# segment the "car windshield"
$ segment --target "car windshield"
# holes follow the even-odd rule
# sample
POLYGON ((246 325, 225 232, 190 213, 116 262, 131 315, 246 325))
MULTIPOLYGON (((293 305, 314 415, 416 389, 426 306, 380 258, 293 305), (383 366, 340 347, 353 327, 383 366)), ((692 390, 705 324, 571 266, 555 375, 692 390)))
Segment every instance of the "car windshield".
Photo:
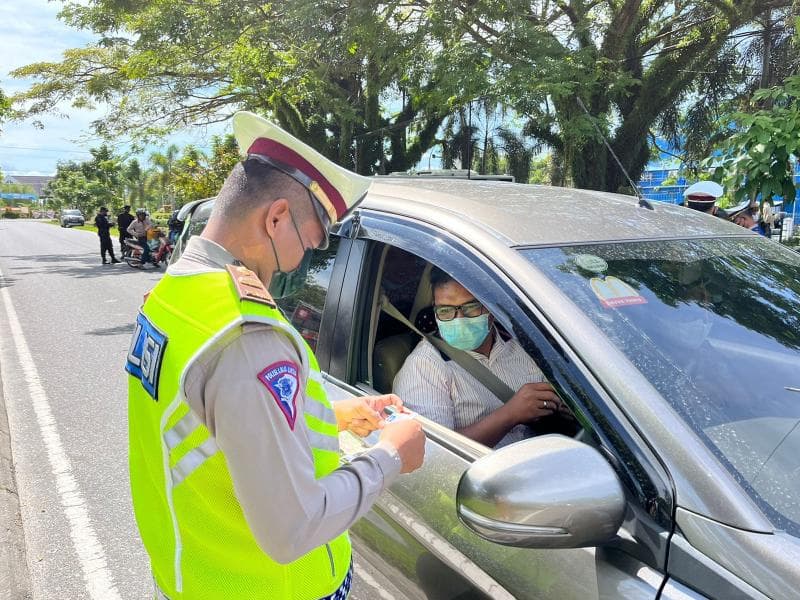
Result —
POLYGON ((744 238, 636 242, 574 247, 526 249, 521 252, 540 269, 620 348, 732 473, 778 528, 800 536, 800 255, 756 236, 744 238))
POLYGON ((81 214, 79 210, 65 210, 64 213, 65 215, 74 216, 80 216, 81 214))

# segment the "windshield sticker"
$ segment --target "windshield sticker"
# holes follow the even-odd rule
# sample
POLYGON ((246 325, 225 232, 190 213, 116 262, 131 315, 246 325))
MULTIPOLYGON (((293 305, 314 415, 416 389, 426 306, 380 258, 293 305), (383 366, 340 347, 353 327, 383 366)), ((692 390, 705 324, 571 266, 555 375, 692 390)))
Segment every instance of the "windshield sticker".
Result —
POLYGON ((608 269, 608 263, 602 258, 598 256, 590 254, 579 254, 574 257, 575 264, 580 268, 589 272, 599 274, 605 273, 608 269))
POLYGON ((633 305, 646 304, 647 300, 642 296, 632 287, 618 278, 613 276, 609 276, 604 278, 599 277, 595 277, 590 280, 590 284, 594 293, 601 302, 602 305, 607 308, 616 308, 633 305))

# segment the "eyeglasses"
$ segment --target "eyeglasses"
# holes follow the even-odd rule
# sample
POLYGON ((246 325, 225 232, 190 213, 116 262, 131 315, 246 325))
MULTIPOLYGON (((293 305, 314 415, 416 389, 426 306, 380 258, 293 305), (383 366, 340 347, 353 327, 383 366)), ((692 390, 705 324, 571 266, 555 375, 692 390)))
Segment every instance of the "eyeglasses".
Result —
POLYGON ((470 318, 476 317, 481 315, 484 307, 480 302, 474 300, 458 306, 448 305, 440 305, 434 306, 434 314, 439 321, 450 321, 454 319, 459 311, 463 317, 470 318))

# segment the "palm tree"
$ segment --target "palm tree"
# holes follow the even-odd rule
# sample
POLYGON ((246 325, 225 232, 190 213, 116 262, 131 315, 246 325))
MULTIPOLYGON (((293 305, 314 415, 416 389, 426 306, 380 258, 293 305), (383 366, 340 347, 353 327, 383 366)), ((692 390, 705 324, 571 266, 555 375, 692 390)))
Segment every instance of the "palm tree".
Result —
POLYGON ((157 179, 160 195, 161 205, 167 204, 174 205, 175 193, 173 182, 173 166, 178 156, 179 148, 174 144, 169 145, 164 153, 158 152, 151 153, 150 161, 157 170, 157 179))
POLYGON ((129 161, 125 167, 123 175, 126 188, 126 203, 132 206, 138 206, 146 203, 146 191, 147 175, 146 171, 142 169, 138 160, 134 158, 129 161))

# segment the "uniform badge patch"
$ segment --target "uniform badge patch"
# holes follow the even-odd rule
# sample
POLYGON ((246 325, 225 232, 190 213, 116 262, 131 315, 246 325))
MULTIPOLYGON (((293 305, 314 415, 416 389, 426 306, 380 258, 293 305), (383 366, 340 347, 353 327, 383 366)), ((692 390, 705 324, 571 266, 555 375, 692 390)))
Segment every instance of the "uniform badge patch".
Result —
POLYGON ((294 429, 297 414, 296 401, 300 386, 298 366, 292 361, 279 361, 268 366, 257 375, 258 379, 268 390, 285 416, 290 428, 294 429))
POLYGON ((127 358, 126 371, 140 380, 144 388, 154 400, 158 401, 158 386, 161 366, 167 341, 167 336, 155 327, 144 314, 139 313, 127 358))

